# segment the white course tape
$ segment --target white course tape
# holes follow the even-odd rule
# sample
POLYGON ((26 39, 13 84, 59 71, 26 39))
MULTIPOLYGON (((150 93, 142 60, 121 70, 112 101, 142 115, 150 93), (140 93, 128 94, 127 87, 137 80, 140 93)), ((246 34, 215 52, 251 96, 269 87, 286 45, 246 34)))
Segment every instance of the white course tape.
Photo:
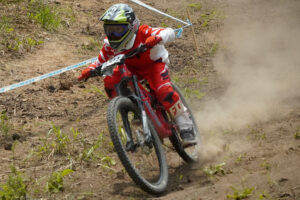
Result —
POLYGON ((7 86, 0 88, 0 93, 4 93, 4 92, 18 88, 32 83, 35 82, 51 77, 65 72, 79 67, 93 62, 97 60, 99 58, 95 57, 90 59, 89 59, 79 63, 72 65, 66 67, 55 71, 50 72, 46 74, 33 78, 17 83, 7 86))
POLYGON ((129 0, 135 3, 148 9, 163 15, 173 19, 184 24, 189 26, 192 25, 192 24, 179 19, 172 16, 154 8, 138 0, 129 0))

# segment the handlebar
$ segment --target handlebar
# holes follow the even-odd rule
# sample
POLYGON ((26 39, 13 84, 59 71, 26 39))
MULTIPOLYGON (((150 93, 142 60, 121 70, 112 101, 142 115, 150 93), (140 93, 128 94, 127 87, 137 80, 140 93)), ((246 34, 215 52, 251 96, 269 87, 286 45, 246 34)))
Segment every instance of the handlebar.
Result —
POLYGON ((111 75, 112 73, 113 68, 117 65, 121 65, 124 64, 126 59, 131 58, 141 53, 146 51, 148 48, 147 46, 143 44, 136 48, 126 54, 121 54, 107 61, 100 66, 92 70, 91 69, 91 73, 90 77, 101 76, 105 74, 107 75, 111 75))

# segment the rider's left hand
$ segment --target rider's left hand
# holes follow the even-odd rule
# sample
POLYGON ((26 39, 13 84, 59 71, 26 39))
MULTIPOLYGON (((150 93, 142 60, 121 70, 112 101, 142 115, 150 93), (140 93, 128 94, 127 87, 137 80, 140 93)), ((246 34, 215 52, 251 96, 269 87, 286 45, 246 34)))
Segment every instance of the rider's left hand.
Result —
POLYGON ((161 41, 162 41, 162 38, 159 36, 151 36, 147 38, 145 42, 146 47, 151 48, 157 44, 161 41))
POLYGON ((77 79, 80 81, 84 79, 86 79, 90 77, 91 70, 95 69, 95 67, 92 63, 91 65, 83 70, 82 70, 81 74, 77 79))

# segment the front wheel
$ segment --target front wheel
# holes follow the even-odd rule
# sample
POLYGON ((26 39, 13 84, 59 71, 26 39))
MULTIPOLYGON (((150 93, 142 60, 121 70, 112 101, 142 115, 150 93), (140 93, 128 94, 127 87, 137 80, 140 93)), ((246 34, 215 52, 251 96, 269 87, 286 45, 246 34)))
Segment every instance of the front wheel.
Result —
POLYGON ((179 134, 173 127, 172 131, 173 133, 171 137, 170 135, 170 140, 172 144, 177 152, 182 158, 185 161, 189 163, 197 162, 199 159, 199 149, 201 145, 200 136, 199 130, 197 126, 196 121, 192 112, 184 96, 178 87, 173 83, 172 82, 172 86, 174 90, 178 93, 180 97, 182 102, 187 109, 188 112, 191 120, 192 120, 193 124, 193 128, 197 141, 197 145, 192 146, 184 148, 181 143, 181 139, 180 139, 179 134))
POLYGON ((145 142, 145 137, 142 126, 140 112, 137 106, 128 98, 119 96, 114 98, 109 105, 107 115, 107 122, 112 141, 116 151, 123 165, 130 176, 138 186, 139 186, 145 191, 152 194, 161 194, 166 191, 168 180, 168 169, 165 154, 160 140, 150 120, 148 120, 149 127, 151 134, 151 142, 145 142))

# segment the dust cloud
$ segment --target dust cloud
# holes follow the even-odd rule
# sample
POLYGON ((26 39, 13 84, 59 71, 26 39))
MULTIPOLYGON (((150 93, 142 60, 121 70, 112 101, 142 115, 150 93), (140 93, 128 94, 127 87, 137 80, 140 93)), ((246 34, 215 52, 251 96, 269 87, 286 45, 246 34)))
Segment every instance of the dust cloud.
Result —
MULTIPOLYGON (((221 48, 214 62, 215 67, 218 72, 219 76, 225 80, 227 88, 223 95, 213 101, 206 102, 202 110, 196 116, 201 130, 205 133, 228 129, 235 130, 244 128, 254 123, 263 122, 281 117, 293 111, 296 107, 300 106, 300 2, 293 0, 264 0, 244 1, 230 0, 226 14, 225 24, 220 43, 221 48)), ((222 138, 212 142, 206 141, 207 146, 204 150, 215 152, 221 151, 220 146, 222 143, 222 138)))

